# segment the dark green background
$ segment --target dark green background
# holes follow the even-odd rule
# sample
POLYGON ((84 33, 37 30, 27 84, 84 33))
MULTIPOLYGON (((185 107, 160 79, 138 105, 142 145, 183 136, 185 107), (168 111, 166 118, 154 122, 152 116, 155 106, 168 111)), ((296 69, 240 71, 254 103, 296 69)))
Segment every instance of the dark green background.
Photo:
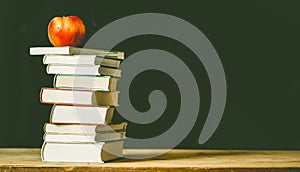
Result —
MULTIPOLYGON (((300 58, 299 54, 300 22, 299 1, 262 1, 258 0, 238 1, 183 1, 179 3, 172 1, 88 1, 43 1, 13 1, 1 2, 1 25, 0 29, 1 39, 1 82, 0 147, 40 147, 42 142, 42 125, 48 121, 50 105, 43 105, 39 103, 39 91, 42 86, 51 86, 53 76, 47 75, 41 61, 41 57, 30 57, 28 51, 30 46, 50 46, 47 36, 47 25, 52 17, 66 15, 77 15, 83 19, 87 28, 86 40, 102 27, 115 20, 133 14, 150 12, 170 14, 186 20, 201 30, 209 39, 217 51, 222 61, 226 75, 228 88, 228 95, 226 107, 222 120, 217 130, 211 139, 203 145, 197 145, 198 138, 208 111, 210 98, 210 87, 207 75, 201 63, 189 49, 182 44, 173 40, 158 36, 141 36, 128 39, 115 47, 116 50, 125 51, 127 55, 144 49, 153 48, 162 49, 173 53, 183 60, 190 68, 197 79, 201 96, 201 107, 198 120, 192 131, 178 147, 183 148, 251 149, 300 149, 300 139, 299 135, 300 127, 300 58)), ((161 89, 168 96, 168 105, 167 110, 159 120, 149 125, 139 125, 130 123, 128 129, 128 136, 138 138, 145 138, 162 133, 170 127, 176 118, 180 102, 179 91, 174 81, 168 75, 158 71, 149 71, 141 73, 133 82, 130 93, 132 102, 139 111, 145 111, 150 107, 147 100, 149 92, 155 89, 161 89)), ((113 121, 117 122, 123 120, 117 113, 113 121)))

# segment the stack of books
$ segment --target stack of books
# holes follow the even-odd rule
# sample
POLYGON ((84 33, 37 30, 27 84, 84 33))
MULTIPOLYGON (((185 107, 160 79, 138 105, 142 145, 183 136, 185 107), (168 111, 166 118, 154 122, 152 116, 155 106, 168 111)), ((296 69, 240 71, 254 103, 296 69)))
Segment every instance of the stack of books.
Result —
POLYGON ((43 62, 47 66, 46 71, 49 74, 54 74, 53 88, 42 88, 40 94, 40 102, 48 104, 54 104, 50 113, 50 121, 44 125, 44 142, 41 151, 42 160, 53 162, 103 162, 122 157, 124 139, 125 139, 127 123, 125 122, 116 124, 112 124, 112 120, 115 106, 118 106, 118 92, 116 88, 119 76, 121 78, 121 70, 118 69, 121 62, 124 58, 124 52, 109 52, 101 50, 90 49, 66 46, 67 47, 34 47, 30 48, 30 55, 44 55, 43 62))

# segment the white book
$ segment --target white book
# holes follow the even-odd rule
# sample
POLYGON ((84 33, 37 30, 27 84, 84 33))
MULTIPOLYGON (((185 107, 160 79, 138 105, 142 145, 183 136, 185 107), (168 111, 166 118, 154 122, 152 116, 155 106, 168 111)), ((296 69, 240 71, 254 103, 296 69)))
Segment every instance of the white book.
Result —
POLYGON ((117 124, 113 124, 107 125, 101 124, 97 125, 93 124, 55 124, 45 123, 44 127, 44 131, 45 133, 56 134, 90 134, 103 133, 115 131, 126 131, 127 123, 128 122, 124 122, 117 124))
POLYGON ((46 72, 49 74, 55 74, 74 75, 86 75, 99 76, 104 75, 117 77, 121 77, 121 70, 119 69, 105 67, 101 67, 101 65, 59 65, 48 65, 46 69, 46 72))
POLYGON ((117 68, 119 67, 121 61, 119 60, 110 59, 97 56, 98 55, 45 55, 43 59, 43 64, 49 64, 68 65, 99 65, 117 68))
POLYGON ((41 155, 42 161, 47 162, 95 162, 104 163, 104 162, 119 158, 123 156, 123 146, 124 140, 118 140, 120 141, 107 142, 85 143, 58 143, 44 142, 41 151, 41 155))
POLYGON ((111 123, 113 115, 114 109, 113 107, 105 106, 99 106, 101 107, 93 106, 77 106, 57 105, 53 105, 52 109, 50 113, 50 122, 56 124, 93 124, 98 125, 107 124, 111 123))
POLYGON ((124 139, 125 137, 126 132, 124 131, 116 131, 114 132, 99 133, 93 134, 60 134, 62 133, 56 134, 48 133, 44 134, 44 141, 47 142, 58 142, 69 143, 88 142, 100 142, 116 140, 124 139))
POLYGON ((109 91, 111 92, 105 91, 83 90, 62 89, 54 88, 42 88, 40 94, 40 103, 53 104, 69 105, 76 106, 74 105, 85 106, 118 106, 118 96, 119 92, 117 91, 109 91))
POLYGON ((116 90, 118 78, 115 78, 107 76, 92 76, 72 75, 55 75, 54 77, 53 86, 56 88, 69 88, 76 89, 95 90, 108 91, 112 91, 116 90))
POLYGON ((30 50, 30 55, 44 55, 48 54, 63 55, 95 55, 109 58, 122 59, 120 60, 124 59, 124 52, 114 52, 101 50, 95 49, 83 48, 68 46, 65 46, 61 47, 31 47, 30 50))

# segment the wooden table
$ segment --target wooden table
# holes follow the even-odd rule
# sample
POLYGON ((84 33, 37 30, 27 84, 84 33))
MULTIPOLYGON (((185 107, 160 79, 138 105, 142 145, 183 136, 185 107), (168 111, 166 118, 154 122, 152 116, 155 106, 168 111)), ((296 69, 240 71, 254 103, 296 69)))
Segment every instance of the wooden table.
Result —
MULTIPOLYGON (((40 155, 40 149, 0 149, 0 171, 26 171, 32 172, 37 171, 54 171, 58 172, 63 171, 132 171, 229 171, 269 171, 300 171, 300 151, 263 151, 241 150, 172 150, 162 155, 152 158, 139 160, 123 159, 103 164, 93 163, 47 163, 41 162, 40 155)), ((157 149, 153 150, 134 149, 129 150, 124 150, 124 154, 131 156, 136 156, 140 154, 150 154, 162 151, 157 149)))

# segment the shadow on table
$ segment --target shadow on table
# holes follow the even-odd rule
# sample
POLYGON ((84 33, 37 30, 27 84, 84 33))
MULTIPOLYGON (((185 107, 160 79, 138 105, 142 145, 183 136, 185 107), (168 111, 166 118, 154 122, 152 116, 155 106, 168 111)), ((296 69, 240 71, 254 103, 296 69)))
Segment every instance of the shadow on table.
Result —
POLYGON ((137 152, 134 154, 129 154, 124 156, 127 158, 121 158, 113 162, 140 162, 152 160, 164 160, 189 159, 201 159, 201 157, 210 158, 217 158, 226 157, 231 156, 229 157, 236 156, 245 156, 245 154, 258 154, 254 152, 245 151, 241 150, 234 150, 230 151, 226 150, 227 151, 221 150, 204 150, 194 151, 196 150, 190 151, 178 151, 174 150, 176 151, 167 152, 158 156, 154 156, 157 155, 157 151, 152 153, 148 151, 144 153, 144 155, 146 155, 152 158, 139 158, 143 156, 143 153, 144 152, 137 152))

